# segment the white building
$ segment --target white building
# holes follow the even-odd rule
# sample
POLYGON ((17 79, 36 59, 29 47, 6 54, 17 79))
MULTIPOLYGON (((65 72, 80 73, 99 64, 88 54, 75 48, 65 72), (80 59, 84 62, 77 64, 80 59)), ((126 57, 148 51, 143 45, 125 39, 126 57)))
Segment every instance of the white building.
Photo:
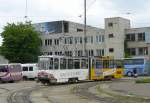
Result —
POLYGON ((84 52, 86 49, 86 55, 91 56, 99 56, 108 55, 113 56, 116 58, 122 58, 125 56, 126 52, 131 56, 137 56, 150 55, 150 45, 149 47, 150 39, 149 37, 150 33, 150 28, 131 28, 130 25, 130 20, 119 17, 114 17, 112 18, 106 18, 105 21, 105 29, 98 28, 89 26, 87 26, 86 37, 85 38, 84 32, 84 25, 82 24, 72 22, 68 21, 61 21, 47 22, 34 24, 36 30, 40 32, 41 34, 40 36, 42 40, 42 44, 41 51, 44 55, 59 55, 78 56, 85 56, 84 52), (124 45, 126 42, 126 46, 124 45), (147 37, 146 39, 144 38, 147 37))

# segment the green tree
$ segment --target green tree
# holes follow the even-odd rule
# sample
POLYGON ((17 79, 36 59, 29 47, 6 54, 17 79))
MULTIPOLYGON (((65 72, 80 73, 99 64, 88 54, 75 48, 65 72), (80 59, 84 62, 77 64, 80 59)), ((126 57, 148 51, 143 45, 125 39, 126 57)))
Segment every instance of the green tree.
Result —
POLYGON ((39 37, 39 33, 32 27, 31 23, 24 23, 26 24, 20 23, 16 24, 12 23, 13 24, 8 23, 7 26, 4 27, 4 30, 1 35, 3 38, 3 44, 2 44, 0 53, 11 62, 16 63, 28 63, 37 62, 38 55, 40 55, 40 51, 41 39, 39 37))

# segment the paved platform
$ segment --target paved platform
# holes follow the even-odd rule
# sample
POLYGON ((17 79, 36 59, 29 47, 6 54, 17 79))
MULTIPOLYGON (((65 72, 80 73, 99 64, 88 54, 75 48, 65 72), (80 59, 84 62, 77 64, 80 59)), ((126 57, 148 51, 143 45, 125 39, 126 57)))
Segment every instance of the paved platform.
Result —
POLYGON ((150 83, 135 83, 135 78, 132 79, 131 77, 129 80, 124 82, 120 82, 116 83, 116 82, 110 84, 110 89, 121 92, 123 92, 130 95, 135 95, 145 97, 150 97, 150 83))

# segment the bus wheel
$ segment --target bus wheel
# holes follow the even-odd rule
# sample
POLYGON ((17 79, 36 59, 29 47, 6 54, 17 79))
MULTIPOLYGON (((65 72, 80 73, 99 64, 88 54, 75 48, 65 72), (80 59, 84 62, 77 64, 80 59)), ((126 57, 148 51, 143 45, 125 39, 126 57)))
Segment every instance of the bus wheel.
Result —
POLYGON ((132 76, 132 72, 127 72, 127 76, 130 77, 132 76))

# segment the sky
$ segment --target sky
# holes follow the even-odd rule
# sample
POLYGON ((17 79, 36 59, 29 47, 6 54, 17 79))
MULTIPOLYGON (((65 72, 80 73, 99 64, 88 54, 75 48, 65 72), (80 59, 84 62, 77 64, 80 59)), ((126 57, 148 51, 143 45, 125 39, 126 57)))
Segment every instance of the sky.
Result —
MULTIPOLYGON (((84 0, 27 0, 27 10, 26 7, 26 0, 0 0, 0 32, 2 32, 4 27, 7 23, 10 23, 25 22, 26 19, 23 17, 28 16, 28 18, 27 19, 32 21, 32 23, 46 22, 48 21, 67 20, 80 23, 84 23, 84 0)), ((149 4, 150 6, 150 0, 87 0, 87 25, 90 25, 95 27, 104 28, 104 18, 115 17, 123 17, 131 20, 131 27, 145 27, 149 26, 150 28, 150 9, 149 4)), ((2 43, 2 39, 0 36, 0 46, 2 43)))

